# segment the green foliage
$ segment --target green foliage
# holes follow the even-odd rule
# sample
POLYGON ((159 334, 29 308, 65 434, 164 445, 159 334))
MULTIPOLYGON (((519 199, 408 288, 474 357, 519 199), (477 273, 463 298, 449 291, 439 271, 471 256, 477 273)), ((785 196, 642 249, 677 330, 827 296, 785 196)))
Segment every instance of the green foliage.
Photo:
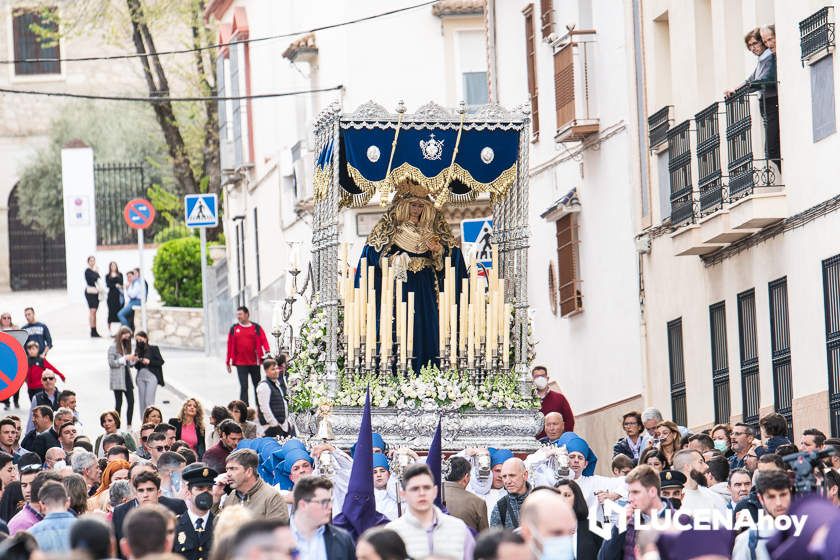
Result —
POLYGON ((166 163, 168 159, 162 135, 149 108, 139 104, 124 105, 116 112, 111 106, 87 102, 71 102, 60 112, 50 125, 50 136, 48 144, 37 152, 21 171, 21 176, 16 193, 21 210, 21 220, 53 238, 63 232, 63 201, 61 181, 61 149, 71 139, 80 139, 93 149, 96 161, 103 162, 144 162, 151 171, 150 180, 172 186, 171 168, 166 163))
POLYGON ((192 236, 193 232, 188 227, 183 224, 174 223, 158 230, 154 237, 155 243, 164 243, 168 241, 192 236))
POLYGON ((191 236, 167 241, 159 246, 153 264, 154 284, 165 305, 180 307, 202 307, 202 294, 200 256, 200 243, 197 237, 191 236))

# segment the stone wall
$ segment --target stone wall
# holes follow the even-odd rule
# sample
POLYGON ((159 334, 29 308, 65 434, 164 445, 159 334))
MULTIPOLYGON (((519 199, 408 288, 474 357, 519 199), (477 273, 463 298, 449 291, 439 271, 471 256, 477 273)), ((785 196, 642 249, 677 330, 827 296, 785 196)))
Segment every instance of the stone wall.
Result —
POLYGON ((192 349, 203 350, 204 346, 203 333, 203 310, 199 308, 167 307, 149 306, 147 310, 147 317, 148 333, 152 344, 170 348, 192 349))

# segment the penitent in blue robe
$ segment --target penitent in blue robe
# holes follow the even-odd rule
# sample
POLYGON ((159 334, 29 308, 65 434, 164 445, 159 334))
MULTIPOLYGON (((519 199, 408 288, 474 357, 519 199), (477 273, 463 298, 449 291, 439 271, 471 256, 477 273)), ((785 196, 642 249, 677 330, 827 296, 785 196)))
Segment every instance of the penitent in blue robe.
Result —
MULTIPOLYGON (((407 278, 403 285, 402 301, 408 301, 407 293, 411 291, 415 293, 413 348, 414 357, 412 361, 413 370, 419 373, 421 367, 430 364, 439 366, 439 338, 438 287, 443 287, 444 270, 437 271, 430 265, 417 272, 407 271, 407 278)), ((424 257, 432 259, 431 251, 416 253, 407 251, 395 245, 386 246, 381 253, 366 243, 361 254, 355 277, 355 287, 359 287, 361 258, 367 258, 367 266, 374 266, 375 272, 374 284, 376 293, 376 332, 379 339, 380 296, 382 276, 380 262, 382 256, 391 256, 404 252, 410 257, 424 257)), ((460 301, 461 281, 467 277, 467 271, 460 248, 456 247, 451 248, 444 245, 442 258, 445 265, 447 256, 451 254, 456 276, 455 281, 456 301, 460 301)))

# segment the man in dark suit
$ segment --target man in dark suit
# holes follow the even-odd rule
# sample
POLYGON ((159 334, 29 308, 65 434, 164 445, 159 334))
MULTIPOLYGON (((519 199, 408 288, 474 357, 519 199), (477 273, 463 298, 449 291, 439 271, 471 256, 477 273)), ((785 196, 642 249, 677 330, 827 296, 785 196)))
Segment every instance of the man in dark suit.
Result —
MULTIPOLYGON (((58 429, 65 424, 73 420, 72 410, 67 409, 59 409, 54 412, 53 425, 49 430, 38 434, 29 450, 37 454, 45 461, 47 450, 54 447, 61 447, 58 436, 58 429)), ((39 406, 42 411, 47 407, 39 406)))
POLYGON ((187 502, 188 510, 179 516, 175 530, 175 540, 173 544, 173 552, 177 553, 189 560, 205 560, 209 555, 213 539, 213 532, 214 516, 210 510, 213 504, 213 498, 211 490, 218 473, 203 463, 193 463, 185 468, 181 475, 183 480, 187 483, 190 497, 187 502))
POLYGON ((20 444, 22 448, 28 451, 33 451, 33 447, 35 440, 39 434, 46 432, 52 429, 54 412, 50 407, 44 406, 39 406, 32 409, 31 414, 31 421, 34 427, 25 434, 20 444))
POLYGON ((327 560, 355 560, 355 548, 351 535, 346 531, 331 524, 332 508, 332 483, 328 478, 313 476, 305 476, 297 480, 293 490, 293 514, 290 521, 290 527, 297 543, 301 558, 314 558, 321 547, 325 550, 327 560))
POLYGON ((131 481, 136 493, 136 498, 115 508, 112 519, 117 543, 123 538, 123 524, 127 513, 140 505, 153 504, 160 504, 179 516, 187 511, 187 506, 183 500, 164 497, 160 495, 160 478, 157 473, 152 471, 145 465, 146 469, 132 468, 131 481))

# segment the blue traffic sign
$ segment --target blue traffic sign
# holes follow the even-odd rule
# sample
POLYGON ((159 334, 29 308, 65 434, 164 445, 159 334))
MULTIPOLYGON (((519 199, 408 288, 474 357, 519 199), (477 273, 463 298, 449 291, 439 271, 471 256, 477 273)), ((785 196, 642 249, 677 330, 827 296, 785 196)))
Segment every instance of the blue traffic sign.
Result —
POLYGON ((185 196, 185 222, 188 227, 216 227, 218 224, 218 200, 216 194, 196 194, 185 196))
POLYGON ((18 340, 10 334, 5 332, 0 332, 0 400, 5 400, 17 393, 20 388, 26 379, 28 368, 28 360, 22 346, 18 340))
POLYGON ((474 253, 476 256, 476 260, 489 269, 492 265, 492 242, 493 220, 490 216, 489 218, 467 219, 461 221, 461 232, 462 250, 465 256, 474 253))

